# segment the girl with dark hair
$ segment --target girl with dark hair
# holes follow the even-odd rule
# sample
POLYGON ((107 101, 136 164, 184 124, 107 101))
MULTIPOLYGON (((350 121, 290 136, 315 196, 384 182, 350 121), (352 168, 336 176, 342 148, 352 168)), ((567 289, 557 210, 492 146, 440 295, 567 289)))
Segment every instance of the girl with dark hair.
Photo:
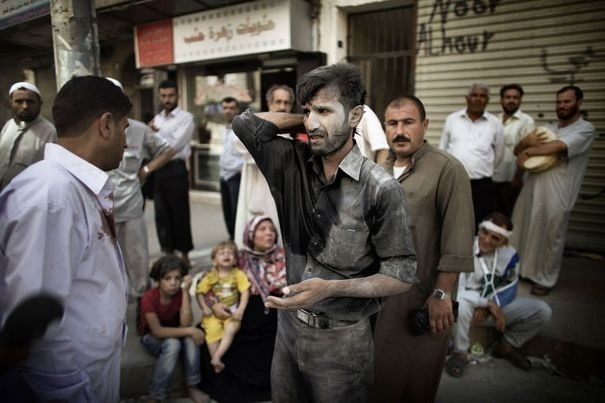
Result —
POLYGON ((171 380, 180 355, 184 357, 185 379, 188 386, 190 398, 196 403, 208 402, 208 396, 196 387, 200 380, 200 352, 199 345, 203 343, 204 337, 203 331, 196 327, 192 326, 192 316, 190 298, 189 294, 182 291, 188 289, 191 284, 191 277, 187 274, 190 266, 182 259, 173 255, 167 255, 156 261, 151 270, 150 276, 158 283, 157 287, 148 290, 141 299, 141 317, 138 325, 139 331, 143 334, 141 342, 148 352, 157 357, 158 361, 150 388, 150 402, 158 402, 166 398, 171 387, 171 380))

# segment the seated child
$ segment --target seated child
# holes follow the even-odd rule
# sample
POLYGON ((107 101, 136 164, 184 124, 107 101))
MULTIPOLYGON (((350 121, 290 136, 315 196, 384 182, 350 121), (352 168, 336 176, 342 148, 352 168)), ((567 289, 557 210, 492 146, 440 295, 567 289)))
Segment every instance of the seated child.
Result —
POLYGON ((509 218, 500 213, 490 213, 479 225, 479 231, 474 243, 474 273, 460 273, 458 290, 459 314, 453 329, 453 355, 446 362, 446 370, 451 376, 460 377, 468 363, 467 352, 469 345, 469 331, 471 324, 481 324, 495 326, 502 335, 501 339, 495 346, 492 353, 495 357, 507 359, 516 366, 526 370, 531 370, 531 362, 517 349, 537 334, 550 319, 552 310, 545 302, 532 298, 516 297, 518 281, 519 256, 514 248, 507 243, 512 233, 513 225, 509 218))
POLYGON ((195 386, 200 382, 200 354, 199 345, 203 343, 204 335, 203 331, 196 327, 192 326, 192 317, 190 295, 185 291, 191 283, 191 277, 187 275, 189 268, 188 264, 180 258, 169 254, 157 260, 151 270, 150 277, 157 282, 158 286, 149 290, 141 298, 141 315, 138 327, 142 335, 141 342, 151 354, 158 357, 157 363, 150 388, 150 402, 159 402, 167 397, 171 384, 171 379, 179 357, 182 353, 184 359, 185 375, 190 397, 195 403, 205 403, 210 398, 195 386))
POLYGON ((213 263, 213 268, 204 275, 197 286, 197 298, 203 312, 202 326, 206 334, 206 341, 211 357, 211 363, 216 373, 221 372, 225 366, 221 359, 231 345, 233 339, 239 328, 249 297, 250 283, 245 273, 240 269, 236 267, 237 248, 231 240, 220 243, 213 248, 211 256, 213 263), (215 302, 219 302, 230 308, 230 317, 223 319, 215 317, 207 301, 210 294, 215 302))

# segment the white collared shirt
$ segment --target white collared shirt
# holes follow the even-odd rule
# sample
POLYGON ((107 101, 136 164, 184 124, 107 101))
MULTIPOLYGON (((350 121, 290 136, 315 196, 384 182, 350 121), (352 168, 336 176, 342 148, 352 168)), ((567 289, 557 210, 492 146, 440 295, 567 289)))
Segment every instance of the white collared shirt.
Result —
POLYGON ((220 179, 227 180, 241 172, 245 159, 243 155, 238 150, 238 143, 239 141, 231 127, 225 127, 225 130, 223 138, 223 149, 219 159, 220 179))
POLYGON ((386 135, 378 118, 371 108, 364 104, 364 113, 360 122, 356 128, 354 138, 361 153, 367 158, 373 161, 375 161, 376 152, 380 150, 388 150, 389 146, 387 140, 386 135))
MULTIPOLYGON (((493 180, 497 182, 511 182, 515 173, 517 168, 516 161, 516 157, 513 150, 520 140, 533 130, 535 125, 532 117, 524 113, 520 110, 518 110, 504 122, 504 150, 503 157, 500 163, 496 166, 494 171, 493 180)), ((499 121, 502 122, 503 114, 502 111, 498 116, 499 121)))
POLYGON ((503 126, 494 115, 486 111, 479 119, 472 121, 468 116, 465 108, 449 115, 445 122, 440 142, 439 148, 451 154, 463 164, 468 174, 470 179, 492 178, 495 167, 502 158, 504 149, 504 130, 503 126))
POLYGON ((177 151, 175 155, 172 159, 181 159, 187 162, 191 153, 191 144, 194 128, 193 114, 182 110, 178 105, 175 109, 168 113, 164 110, 154 117, 154 125, 160 130, 156 133, 163 139, 166 140, 169 145, 177 151))
POLYGON ((62 320, 51 324, 43 338, 33 344, 25 375, 34 391, 55 399, 73 402, 115 402, 119 400, 120 352, 125 339, 126 329, 125 321, 127 302, 126 278, 121 252, 103 212, 111 215, 112 205, 111 184, 106 173, 57 144, 46 144, 44 160, 32 165, 9 184, 0 194, 0 318, 2 323, 18 303, 29 296, 43 292, 57 296, 63 303, 65 311, 62 320))

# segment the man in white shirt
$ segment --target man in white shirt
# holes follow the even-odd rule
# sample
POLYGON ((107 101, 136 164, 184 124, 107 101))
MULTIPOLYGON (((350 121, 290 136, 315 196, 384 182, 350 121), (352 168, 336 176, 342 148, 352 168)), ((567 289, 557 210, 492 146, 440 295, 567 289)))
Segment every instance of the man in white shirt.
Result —
POLYGON ((451 114, 446 118, 439 148, 453 155, 464 165, 470 178, 475 216, 475 223, 478 224, 478 220, 492 211, 492 178, 495 166, 499 164, 504 152, 504 129, 497 117, 485 110, 489 100, 489 86, 476 83, 470 87, 466 96, 467 107, 451 114))
POLYGON ((126 275, 114 228, 112 186, 106 171, 118 168, 126 144, 125 129, 128 124, 127 115, 131 107, 130 101, 115 85, 100 76, 73 77, 59 90, 53 108, 53 116, 58 135, 58 144, 47 143, 43 160, 34 164, 15 178, 0 194, 0 323, 23 299, 42 294, 54 296, 65 306, 62 321, 51 323, 43 338, 32 345, 31 353, 23 367, 17 367, 39 401, 100 402, 115 402, 119 401, 120 357, 126 334, 125 320, 127 303, 126 275))
POLYGON ((42 159, 46 142, 56 142, 56 131, 53 125, 40 114, 40 109, 42 104, 41 93, 36 85, 26 82, 19 82, 12 85, 9 90, 9 103, 13 113, 13 118, 6 123, 0 133, 0 190, 4 187, 17 175, 30 165, 42 159))
POLYGON ((194 129, 193 115, 178 107, 178 90, 175 82, 171 80, 163 80, 159 86, 159 92, 160 100, 164 108, 150 123, 150 127, 176 151, 176 155, 167 163, 154 173, 154 190, 153 194, 155 213, 156 228, 161 249, 165 253, 172 254, 176 250, 180 251, 183 258, 188 262, 188 254, 193 248, 190 219, 188 159, 191 153, 191 142, 194 129))
POLYGON ((372 109, 368 106, 364 104, 364 113, 362 118, 355 130, 354 139, 361 153, 367 158, 380 164, 385 162, 389 154, 389 145, 380 121, 372 109))
POLYGON ((521 139, 534 129, 534 121, 532 117, 522 112, 520 108, 524 92, 522 87, 517 84, 509 84, 502 87, 500 91, 500 95, 502 110, 498 117, 504 126, 504 150, 503 157, 499 164, 495 167, 493 176, 494 188, 494 210, 502 212, 506 217, 511 217, 514 204, 522 186, 522 170, 517 169, 516 160, 514 153, 514 149, 521 139))
POLYGON ((223 140, 223 149, 219 159, 220 175, 220 184, 221 200, 224 219, 231 240, 235 240, 235 226, 237 211, 242 168, 244 164, 244 157, 238 150, 237 144, 238 140, 231 126, 233 119, 239 112, 238 110, 239 106, 238 101, 232 97, 227 97, 222 100, 222 110, 225 121, 225 130, 223 140))

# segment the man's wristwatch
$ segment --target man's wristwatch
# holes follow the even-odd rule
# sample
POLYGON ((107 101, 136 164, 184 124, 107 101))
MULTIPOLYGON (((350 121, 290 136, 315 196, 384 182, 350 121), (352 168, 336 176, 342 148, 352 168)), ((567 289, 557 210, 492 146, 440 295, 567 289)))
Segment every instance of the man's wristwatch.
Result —
POLYGON ((432 296, 432 297, 442 300, 446 299, 450 297, 451 296, 444 291, 444 290, 437 288, 433 291, 432 296))

